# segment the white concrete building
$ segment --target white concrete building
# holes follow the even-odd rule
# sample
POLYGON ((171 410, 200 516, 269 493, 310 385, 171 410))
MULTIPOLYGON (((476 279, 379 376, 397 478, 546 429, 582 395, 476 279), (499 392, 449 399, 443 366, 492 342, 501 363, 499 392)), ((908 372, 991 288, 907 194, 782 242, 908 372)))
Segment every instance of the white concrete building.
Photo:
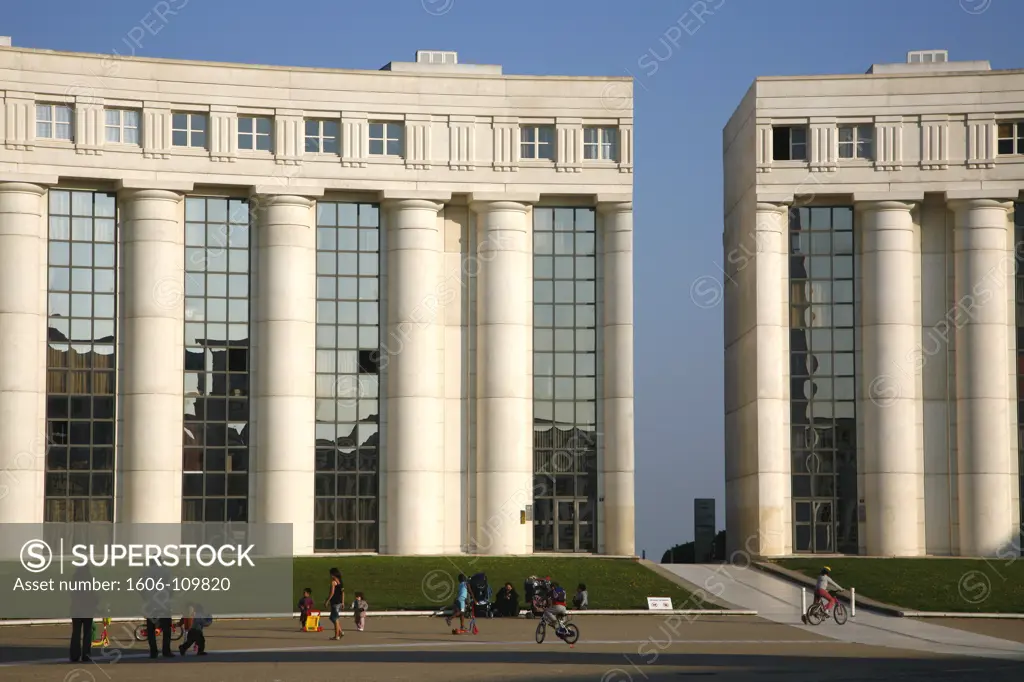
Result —
POLYGON ((417 60, 370 71, 276 67, 101 56, 15 48, 0 40, 0 467, 0 522, 118 522, 243 521, 293 524, 295 553, 352 551, 394 554, 577 552, 633 555, 632 83, 629 79, 503 75, 499 66, 457 64, 456 53, 418 53, 417 60))
POLYGON ((987 61, 951 62, 944 51, 910 52, 906 63, 874 65, 866 74, 757 78, 724 129, 725 368, 727 537, 731 549, 772 557, 811 552, 893 556, 1019 554, 1020 489, 1019 430, 1024 393, 1018 390, 1024 370, 1024 255, 1024 211, 1017 210, 1024 187, 1024 70, 992 71, 987 61))

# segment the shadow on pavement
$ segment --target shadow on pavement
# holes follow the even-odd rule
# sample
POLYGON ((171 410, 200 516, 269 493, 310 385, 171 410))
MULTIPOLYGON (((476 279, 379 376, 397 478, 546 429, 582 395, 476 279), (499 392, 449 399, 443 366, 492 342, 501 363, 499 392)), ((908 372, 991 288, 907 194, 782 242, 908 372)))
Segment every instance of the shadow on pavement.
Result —
MULTIPOLYGON (((970 658, 847 657, 746 654, 740 650, 724 654, 648 652, 647 656, 596 651, 583 648, 571 649, 561 644, 545 644, 532 651, 512 650, 346 650, 343 643, 336 648, 287 652, 220 653, 213 649, 208 657, 187 656, 173 660, 150 661, 146 647, 124 650, 124 660, 106 661, 97 659, 90 666, 92 678, 112 677, 113 670, 153 680, 176 679, 182 675, 221 676, 225 663, 238 673, 252 670, 244 679, 255 679, 268 665, 279 664, 298 679, 316 679, 318 668, 362 663, 360 679, 374 679, 375 665, 412 665, 408 679, 455 678, 464 677, 514 679, 529 679, 533 682, 586 676, 608 682, 643 682, 660 677, 714 676, 714 680, 786 680, 790 682, 821 680, 981 680, 992 682, 1020 681, 1020 662, 970 658), (558 674, 547 674, 558 668, 558 674)), ((69 662, 0 668, 0 679, 23 679, 28 669, 38 673, 49 670, 57 675, 52 679, 65 679, 65 672, 77 667, 69 662)), ((47 647, 30 647, 17 651, 19 660, 67 657, 66 650, 47 647)), ((275 665, 273 679, 283 678, 278 669, 275 665)))

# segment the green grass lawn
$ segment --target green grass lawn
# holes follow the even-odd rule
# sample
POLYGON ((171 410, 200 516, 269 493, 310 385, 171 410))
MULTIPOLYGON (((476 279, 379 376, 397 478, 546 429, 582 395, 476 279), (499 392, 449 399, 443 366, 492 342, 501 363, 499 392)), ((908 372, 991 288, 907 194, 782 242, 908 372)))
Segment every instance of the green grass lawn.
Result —
POLYGON ((301 596, 303 587, 312 587, 314 601, 321 606, 328 595, 330 567, 338 567, 344 576, 346 606, 350 605, 356 591, 363 592, 371 610, 425 610, 445 607, 453 603, 458 573, 470 575, 480 572, 486 573, 490 587, 496 593, 505 582, 511 582, 519 594, 520 606, 524 608, 524 581, 529 575, 548 576, 565 587, 570 599, 579 583, 587 584, 590 609, 647 609, 647 596, 671 597, 675 608, 718 608, 702 602, 688 591, 637 562, 626 559, 536 557, 498 558, 457 556, 453 557, 309 557, 295 558, 293 575, 296 603, 301 596))
POLYGON ((1024 613, 1024 557, 1012 557, 1005 559, 955 559, 937 558, 893 559, 850 557, 846 558, 786 559, 773 561, 778 565, 812 577, 817 576, 823 565, 831 566, 833 579, 847 589, 854 587, 858 595, 910 610, 959 612, 1024 613))

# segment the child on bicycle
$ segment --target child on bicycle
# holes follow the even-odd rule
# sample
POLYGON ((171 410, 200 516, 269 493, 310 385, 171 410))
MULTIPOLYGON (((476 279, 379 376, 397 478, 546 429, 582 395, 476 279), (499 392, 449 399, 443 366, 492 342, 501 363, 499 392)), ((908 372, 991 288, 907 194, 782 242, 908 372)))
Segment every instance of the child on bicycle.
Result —
POLYGON ((843 591, 843 588, 831 578, 831 567, 825 566, 821 571, 818 577, 815 588, 815 598, 826 601, 825 610, 826 616, 830 614, 832 608, 837 600, 829 593, 829 587, 833 587, 838 591, 843 591))
POLYGON ((460 573, 458 577, 459 583, 457 591, 456 599, 453 606, 454 610, 453 613, 446 617, 446 624, 450 627, 452 619, 458 614, 460 625, 458 632, 461 634, 465 633, 465 617, 469 607, 469 593, 466 575, 460 573))
POLYGON ((543 620, 556 627, 556 631, 560 636, 565 634, 565 629, 562 623, 562 619, 567 615, 566 598, 566 591, 556 582, 552 584, 551 597, 551 605, 544 611, 543 620))

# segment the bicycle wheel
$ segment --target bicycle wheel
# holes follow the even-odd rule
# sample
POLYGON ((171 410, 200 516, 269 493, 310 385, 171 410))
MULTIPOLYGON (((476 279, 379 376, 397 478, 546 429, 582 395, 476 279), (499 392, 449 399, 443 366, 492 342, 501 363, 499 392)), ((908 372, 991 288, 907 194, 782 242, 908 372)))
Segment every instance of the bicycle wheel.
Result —
POLYGON ((134 637, 136 641, 145 641, 147 638, 147 632, 145 624, 137 626, 134 630, 134 637))
POLYGON ((171 640, 176 641, 182 639, 184 635, 184 629, 180 627, 176 626, 172 626, 171 633, 171 640))
POLYGON ((806 614, 807 620, 810 625, 815 626, 819 625, 822 621, 824 617, 824 614, 820 605, 815 604, 809 608, 806 614))
POLYGON ((568 634, 563 638, 568 644, 573 645, 578 641, 580 634, 578 627, 574 624, 569 624, 565 626, 568 634))
POLYGON ((544 642, 546 632, 546 628, 545 624, 542 620, 538 625, 535 632, 535 637, 536 643, 540 644, 544 642))
POLYGON ((837 602, 833 608, 833 616, 837 625, 842 625, 846 623, 848 619, 848 614, 845 607, 841 602, 837 602))

